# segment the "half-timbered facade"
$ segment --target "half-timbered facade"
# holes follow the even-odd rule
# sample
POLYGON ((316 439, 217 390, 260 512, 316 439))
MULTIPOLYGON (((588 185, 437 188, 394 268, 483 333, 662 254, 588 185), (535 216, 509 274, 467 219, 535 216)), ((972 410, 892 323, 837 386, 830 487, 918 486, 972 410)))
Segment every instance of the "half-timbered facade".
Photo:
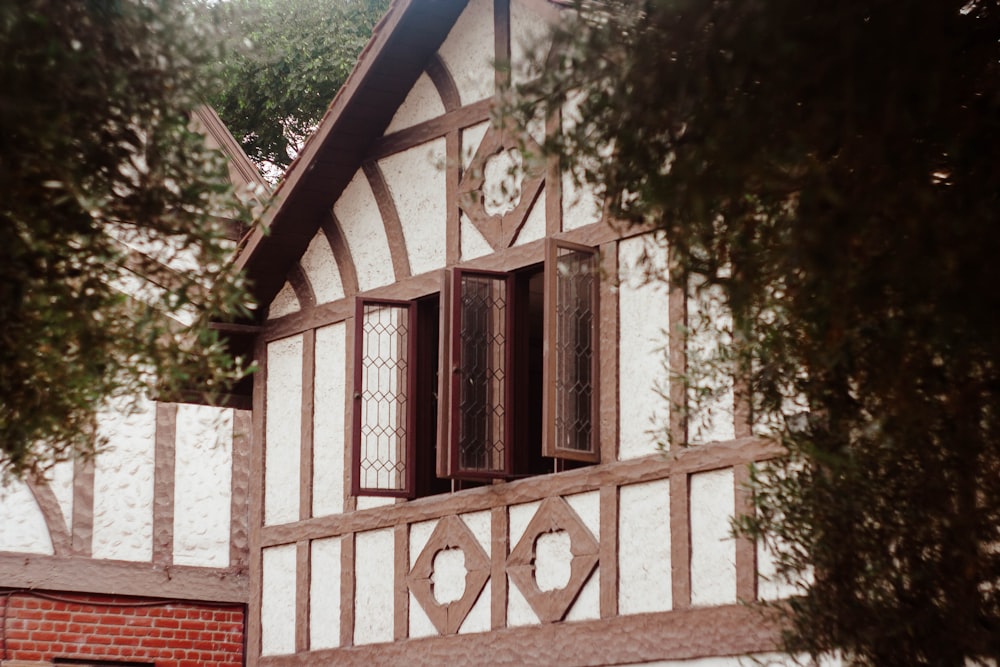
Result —
MULTIPOLYGON (((736 656, 774 650, 776 634, 763 615, 745 603, 780 592, 759 575, 755 545, 731 536, 730 517, 747 507, 747 464, 774 456, 769 446, 753 438, 733 387, 719 386, 714 404, 684 416, 685 389, 664 369, 666 360, 677 370, 704 340, 686 341, 678 332, 705 307, 679 289, 642 280, 644 262, 661 261, 666 250, 651 237, 609 225, 597 201, 550 161, 529 162, 517 150, 519 138, 489 122, 501 78, 492 63, 510 61, 512 78, 529 76, 524 45, 558 17, 559 5, 542 0, 400 0, 392 5, 352 75, 282 184, 263 233, 254 234, 240 258, 266 308, 255 343, 260 370, 254 381, 247 662, 251 665, 486 664, 537 665, 666 664, 699 657, 714 665, 736 664, 736 656), (659 446, 667 433, 698 446, 666 453, 659 446)), ((526 140, 539 142, 551 123, 526 140)))

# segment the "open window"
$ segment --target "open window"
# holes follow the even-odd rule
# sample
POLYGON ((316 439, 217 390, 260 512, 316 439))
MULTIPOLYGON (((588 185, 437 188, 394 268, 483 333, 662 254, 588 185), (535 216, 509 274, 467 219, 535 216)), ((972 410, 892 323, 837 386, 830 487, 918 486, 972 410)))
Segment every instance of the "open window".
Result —
POLYGON ((352 491, 356 495, 411 497, 428 495, 479 483, 542 474, 599 461, 597 430, 598 400, 598 261, 595 249, 550 239, 545 262, 506 272, 454 268, 441 298, 436 294, 414 302, 359 298, 355 323, 354 413, 352 491))

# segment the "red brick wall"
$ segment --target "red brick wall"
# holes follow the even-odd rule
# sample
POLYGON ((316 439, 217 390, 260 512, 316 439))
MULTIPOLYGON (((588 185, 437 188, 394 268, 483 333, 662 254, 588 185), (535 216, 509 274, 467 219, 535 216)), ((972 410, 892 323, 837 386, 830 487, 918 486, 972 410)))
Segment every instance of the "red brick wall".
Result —
POLYGON ((132 661, 154 663, 158 667, 198 667, 206 665, 236 667, 243 665, 243 643, 244 611, 240 605, 224 607, 175 602, 160 602, 134 598, 48 593, 14 592, 8 595, 0 591, 0 660, 50 661, 55 658, 132 661))

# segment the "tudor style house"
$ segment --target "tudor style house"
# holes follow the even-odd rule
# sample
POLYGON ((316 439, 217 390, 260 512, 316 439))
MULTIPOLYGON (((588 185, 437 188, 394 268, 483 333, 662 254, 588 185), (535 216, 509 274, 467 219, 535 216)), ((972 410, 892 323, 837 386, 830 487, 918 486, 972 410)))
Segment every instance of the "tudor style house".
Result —
POLYGON ((254 379, 247 663, 266 666, 440 664, 576 665, 657 664, 702 657, 714 666, 738 664, 736 656, 773 651, 777 634, 760 611, 744 603, 781 592, 758 572, 758 552, 750 541, 731 537, 730 518, 748 507, 747 464, 774 456, 774 449, 753 437, 731 384, 709 408, 683 416, 685 389, 664 370, 667 358, 676 370, 703 340, 686 341, 678 332, 705 305, 660 282, 645 283, 640 256, 663 257, 658 240, 609 225, 594 195, 576 186, 556 162, 522 162, 517 136, 489 122, 501 80, 492 63, 510 61, 513 80, 530 75, 525 45, 558 18, 559 4, 541 0, 397 0, 379 26, 355 69, 279 189, 276 202, 239 257, 265 307, 254 342, 260 371, 254 379), (658 445, 668 431, 697 445, 665 454, 658 445))
MULTIPOLYGON (((51 483, 33 482, 0 502, 0 603, 4 603, 0 665, 54 665, 64 657, 99 664, 242 664, 265 667, 336 665, 738 665, 745 654, 776 662, 777 630, 752 601, 781 596, 783 588, 768 577, 769 554, 731 533, 730 518, 748 509, 748 464, 775 456, 774 447, 753 436, 733 383, 716 387, 714 404, 683 410, 687 390, 669 374, 712 341, 681 336, 687 322, 710 309, 681 287, 643 280, 646 264, 661 262, 667 251, 654 236, 610 225, 594 195, 574 183, 556 161, 524 162, 517 136, 489 122, 501 81, 492 63, 509 61, 514 82, 531 75, 525 50, 564 9, 549 0, 395 0, 354 70, 280 186, 260 229, 245 239, 238 256, 261 304, 258 321, 228 328, 232 346, 253 351, 259 368, 244 398, 252 411, 158 404, 126 424, 108 417, 116 450, 92 464, 57 470, 51 483), (667 440, 694 446, 665 452, 667 440)), ((527 139, 535 142, 573 116, 568 112, 527 139)))

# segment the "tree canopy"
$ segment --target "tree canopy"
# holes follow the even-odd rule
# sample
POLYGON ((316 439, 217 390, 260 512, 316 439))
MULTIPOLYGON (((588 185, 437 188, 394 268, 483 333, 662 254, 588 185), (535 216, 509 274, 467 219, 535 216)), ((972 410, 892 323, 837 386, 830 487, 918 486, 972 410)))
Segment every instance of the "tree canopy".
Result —
POLYGON ((0 4, 0 237, 0 468, 17 475, 101 446, 94 415, 116 399, 125 406, 139 396, 169 396, 187 388, 215 394, 242 372, 207 322, 245 313, 247 295, 229 261, 234 245, 227 237, 233 221, 250 221, 249 206, 234 196, 222 155, 206 148, 203 137, 192 129, 192 115, 204 97, 205 66, 218 58, 213 37, 180 0, 24 0, 0 4))
POLYGON ((316 125, 351 71, 376 22, 387 9, 388 0, 232 0, 223 7, 224 29, 234 48, 223 61, 222 84, 210 97, 211 102, 231 131, 242 143, 247 154, 266 171, 275 170, 280 174, 290 163, 299 147, 316 125))
POLYGON ((789 454, 756 476, 755 513, 741 522, 748 534, 779 545, 778 570, 806 587, 786 604, 785 649, 817 655, 838 650, 858 665, 953 665, 1000 656, 1000 290, 1000 224, 1000 13, 995 3, 966 0, 910 3, 876 0, 805 3, 795 0, 606 0, 576 3, 576 17, 556 29, 554 54, 540 80, 521 86, 510 112, 526 120, 562 112, 576 119, 547 145, 604 197, 613 218, 656 226, 669 245, 672 279, 719 292, 732 314, 731 344, 723 360, 746 387, 757 427, 783 442, 789 454))

